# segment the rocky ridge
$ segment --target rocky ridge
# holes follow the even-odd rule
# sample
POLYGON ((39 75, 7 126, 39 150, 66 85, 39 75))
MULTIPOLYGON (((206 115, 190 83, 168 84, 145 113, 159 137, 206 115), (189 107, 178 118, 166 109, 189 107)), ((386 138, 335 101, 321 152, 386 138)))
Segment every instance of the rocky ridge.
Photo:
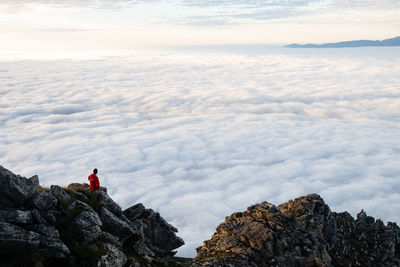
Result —
POLYGON ((250 206, 246 211, 234 213, 218 226, 214 235, 197 249, 197 255, 191 262, 174 257, 174 250, 184 244, 183 240, 176 236, 177 229, 168 223, 157 213, 138 204, 123 210, 110 198, 105 187, 95 192, 90 191, 87 184, 71 184, 65 188, 53 185, 49 188, 41 188, 38 176, 27 178, 16 175, 0 166, 0 266, 116 266, 133 267, 156 266, 290 266, 400 266, 400 228, 394 223, 384 223, 369 216, 362 210, 355 220, 348 212, 338 213, 332 212, 319 195, 312 194, 298 198, 276 206, 266 202, 250 206))
POLYGON ((319 195, 311 194, 276 206, 266 202, 251 206, 244 212, 237 212, 226 218, 224 222, 219 225, 215 234, 201 246, 197 250, 197 255, 193 262, 193 266, 350 266, 400 266, 400 228, 394 223, 385 224, 381 221, 369 216, 362 210, 355 220, 348 212, 338 213, 332 212, 319 195))
POLYGON ((150 209, 146 209, 142 204, 137 204, 123 211, 108 195, 105 188, 91 192, 87 184, 71 184, 66 189, 53 184, 50 188, 42 188, 39 184, 39 178, 35 176, 28 179, 14 174, 0 165, 0 266, 129 266, 176 266, 173 256, 175 252, 173 250, 183 245, 184 241, 176 235, 177 229, 168 223, 157 213, 150 209))

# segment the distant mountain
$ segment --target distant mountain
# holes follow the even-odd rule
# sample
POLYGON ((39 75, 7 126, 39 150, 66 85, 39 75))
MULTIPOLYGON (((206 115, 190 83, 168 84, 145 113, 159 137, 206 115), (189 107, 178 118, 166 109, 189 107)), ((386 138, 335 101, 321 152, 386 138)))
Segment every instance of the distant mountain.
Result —
POLYGON ((335 48, 354 47, 358 47, 379 46, 400 46, 400 36, 394 38, 382 40, 375 40, 377 41, 369 40, 362 40, 348 41, 332 43, 318 44, 291 44, 284 47, 295 48, 335 48))

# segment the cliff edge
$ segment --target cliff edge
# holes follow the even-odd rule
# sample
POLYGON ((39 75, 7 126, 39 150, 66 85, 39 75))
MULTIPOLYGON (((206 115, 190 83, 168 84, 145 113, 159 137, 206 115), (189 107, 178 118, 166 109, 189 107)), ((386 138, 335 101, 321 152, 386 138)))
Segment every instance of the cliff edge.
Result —
POLYGON ((277 206, 264 202, 260 204, 250 206, 246 211, 234 213, 218 226, 215 234, 201 246, 197 250, 197 255, 193 262, 193 266, 350 266, 400 266, 400 228, 394 223, 385 224, 381 221, 369 216, 362 210, 355 220, 348 212, 338 213, 332 212, 319 195, 311 194, 306 196, 300 197, 277 206))
POLYGON ((142 204, 137 204, 125 210, 121 210, 120 206, 111 199, 104 188, 93 192, 89 189, 87 184, 72 184, 65 188, 53 185, 49 188, 44 188, 39 185, 39 179, 36 175, 28 179, 14 174, 0 165, 0 266, 133 266, 176 266, 173 250, 185 244, 183 240, 176 235, 177 229, 168 223, 157 213, 150 209, 146 209, 142 204))

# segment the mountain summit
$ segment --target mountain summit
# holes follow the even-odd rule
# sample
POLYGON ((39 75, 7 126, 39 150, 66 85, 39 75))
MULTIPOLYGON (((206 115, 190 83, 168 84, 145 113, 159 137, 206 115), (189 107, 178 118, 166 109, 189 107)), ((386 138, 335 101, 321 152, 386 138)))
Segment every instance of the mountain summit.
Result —
POLYGON ((0 267, 7 266, 106 266, 114 267, 131 266, 176 266, 173 250, 183 245, 183 240, 176 236, 177 229, 168 223, 157 213, 139 203, 125 210, 121 210, 118 204, 113 201, 107 193, 105 187, 101 190, 91 191, 88 184, 70 184, 66 189, 53 184, 50 188, 41 188, 37 175, 28 179, 14 174, 0 166, 0 267))
POLYGON ((131 267, 214 266, 218 267, 253 266, 305 267, 312 266, 342 266, 346 267, 361 266, 400 266, 400 229, 394 222, 386 224, 369 216, 362 210, 355 219, 347 212, 338 213, 332 212, 319 195, 315 194, 300 197, 277 206, 266 202, 249 206, 245 212, 237 212, 228 217, 218 226, 214 235, 197 249, 197 255, 193 260, 174 257, 174 250, 185 243, 176 234, 178 230, 168 223, 157 213, 139 203, 123 211, 108 195, 105 188, 92 192, 87 184, 70 184, 66 189, 53 184, 49 189, 41 187, 37 176, 26 178, 16 175, 0 166, 0 267, 7 266, 82 266, 131 267))
POLYGON ((382 221, 369 216, 362 210, 354 220, 348 212, 338 213, 332 212, 319 195, 311 194, 276 206, 266 202, 250 206, 246 211, 234 213, 218 226, 215 234, 201 246, 197 250, 197 255, 193 262, 200 266, 278 266, 283 267, 312 266, 400 266, 400 228, 394 223, 388 223, 386 227, 382 221))
POLYGON ((284 47, 295 48, 334 48, 355 47, 359 47, 380 46, 400 46, 400 36, 398 37, 382 40, 362 40, 348 41, 331 43, 319 44, 291 44, 284 47))

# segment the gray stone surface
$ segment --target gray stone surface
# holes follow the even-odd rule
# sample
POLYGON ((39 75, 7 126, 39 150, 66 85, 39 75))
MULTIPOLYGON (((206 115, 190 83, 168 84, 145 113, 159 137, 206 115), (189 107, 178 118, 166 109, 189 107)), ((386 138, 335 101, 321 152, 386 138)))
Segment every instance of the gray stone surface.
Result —
POLYGON ((46 210, 53 209, 55 208, 57 204, 57 200, 50 192, 44 191, 40 191, 33 194, 33 195, 29 202, 32 207, 37 209, 40 210, 46 210))
POLYGON ((32 186, 35 187, 40 186, 40 183, 38 175, 35 175, 27 179, 32 186))
POLYGON ((151 244, 160 249, 167 251, 171 251, 183 245, 184 241, 176 235, 177 229, 168 223, 157 213, 150 209, 147 209, 140 203, 124 210, 124 215, 130 220, 136 222, 140 225, 144 226, 143 228, 144 236, 150 240, 151 244))
POLYGON ((137 232, 127 223, 121 219, 117 217, 117 216, 107 209, 103 207, 100 212, 100 218, 103 223, 103 226, 106 231, 112 234, 117 236, 123 240, 125 240, 129 238, 133 235, 137 235, 137 232))
POLYGON ((102 256, 98 263, 98 266, 111 267, 120 267, 124 266, 127 262, 128 260, 125 254, 122 252, 115 246, 111 244, 107 243, 103 243, 102 246, 106 249, 107 253, 107 255, 102 256))
POLYGON ((24 204, 36 191, 29 181, 22 177, 16 175, 1 166, 0 167, 0 203, 8 207, 18 207, 24 204))
POLYGON ((83 211, 87 211, 93 213, 95 212, 93 208, 87 204, 79 200, 74 200, 76 201, 71 202, 68 207, 67 209, 69 210, 73 209, 77 209, 83 211))
POLYGON ((25 230, 24 228, 8 223, 1 222, 0 225, 0 255, 8 255, 18 253, 31 252, 35 252, 39 251, 44 253, 45 256, 52 257, 65 257, 70 254, 68 248, 57 238, 49 238, 49 237, 33 231, 25 230))
POLYGON ((84 211, 78 215, 75 219, 74 221, 74 225, 81 231, 83 236, 82 236, 85 242, 90 242, 94 240, 102 234, 101 228, 100 228, 103 224, 96 212, 93 212, 84 211))
POLYGON ((333 213, 318 194, 311 194, 282 204, 277 207, 267 202, 250 206, 246 211, 233 214, 217 227, 217 231, 210 240, 205 241, 203 246, 197 249, 197 255, 193 262, 194 266, 350 266, 400 266, 400 229, 394 224, 385 225, 380 221, 368 216, 362 211, 355 220, 347 213, 333 213))
POLYGON ((55 185, 52 185, 50 188, 51 193, 60 203, 60 201, 65 202, 71 201, 71 197, 59 186, 55 185))
POLYGON ((99 190, 97 191, 92 193, 95 193, 97 197, 97 200, 100 204, 113 213, 117 216, 121 216, 122 215, 122 211, 119 205, 111 199, 111 198, 106 192, 99 190))
POLYGON ((33 222, 33 218, 32 213, 31 211, 13 210, 8 211, 6 210, 0 210, 0 222, 18 223, 23 224, 28 224, 33 222))

